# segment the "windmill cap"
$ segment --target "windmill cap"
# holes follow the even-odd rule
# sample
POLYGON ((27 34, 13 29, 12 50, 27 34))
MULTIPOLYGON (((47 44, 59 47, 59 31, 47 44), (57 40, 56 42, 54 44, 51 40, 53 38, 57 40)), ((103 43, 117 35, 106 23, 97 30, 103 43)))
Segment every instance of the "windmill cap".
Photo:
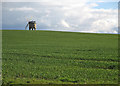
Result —
POLYGON ((28 21, 31 23, 36 23, 36 21, 28 21))

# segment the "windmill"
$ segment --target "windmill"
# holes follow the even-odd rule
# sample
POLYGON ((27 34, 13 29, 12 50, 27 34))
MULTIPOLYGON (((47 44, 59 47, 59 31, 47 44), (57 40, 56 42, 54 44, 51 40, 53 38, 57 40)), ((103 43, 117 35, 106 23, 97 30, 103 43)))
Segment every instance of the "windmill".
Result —
POLYGON ((32 18, 32 16, 29 20, 27 19, 26 19, 28 23, 27 24, 25 28, 25 31, 29 25, 29 30, 36 30, 36 21, 33 21, 32 18))

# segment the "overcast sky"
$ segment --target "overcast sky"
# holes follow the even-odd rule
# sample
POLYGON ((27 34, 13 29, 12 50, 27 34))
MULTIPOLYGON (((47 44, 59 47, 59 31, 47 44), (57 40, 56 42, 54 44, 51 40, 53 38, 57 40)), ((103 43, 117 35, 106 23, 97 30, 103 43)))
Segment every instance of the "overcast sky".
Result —
POLYGON ((24 30, 28 20, 35 20, 37 24, 37 30, 47 30, 64 31, 83 32, 103 33, 117 33, 118 31, 118 0, 110 0, 108 3, 108 0, 92 0, 92 2, 89 0, 35 0, 31 2, 27 2, 27 0, 18 0, 18 2, 13 2, 16 0, 11 0, 11 2, 8 2, 8 0, 5 0, 2 4, 2 25, 3 29, 14 29, 18 30, 19 29, 24 30))

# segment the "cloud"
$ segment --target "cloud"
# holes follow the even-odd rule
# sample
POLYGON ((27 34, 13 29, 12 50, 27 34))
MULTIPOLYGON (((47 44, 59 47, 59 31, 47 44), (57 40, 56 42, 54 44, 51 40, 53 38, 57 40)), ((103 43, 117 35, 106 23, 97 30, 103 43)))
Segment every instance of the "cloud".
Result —
POLYGON ((30 11, 39 12, 35 9, 30 7, 20 7, 18 8, 9 8, 9 11, 30 11))
POLYGON ((92 14, 96 15, 97 16, 93 16, 94 21, 93 21, 91 25, 91 29, 95 32, 102 32, 113 33, 117 31, 118 27, 118 14, 117 16, 118 11, 116 10, 108 9, 104 10, 106 9, 98 9, 100 10, 96 9, 92 9, 92 14))
POLYGON ((7 7, 2 8, 5 9, 9 9, 9 12, 6 10, 3 11, 3 21, 4 25, 2 26, 7 27, 5 26, 12 27, 19 26, 22 28, 24 27, 26 23, 25 16, 27 17, 34 16, 33 19, 36 20, 37 24, 37 29, 42 30, 40 29, 55 30, 60 31, 64 31, 85 32, 92 32, 99 33, 97 32, 104 33, 116 33, 117 31, 118 24, 117 23, 118 15, 118 10, 116 9, 100 9, 92 8, 98 6, 98 4, 94 2, 88 3, 87 1, 83 0, 74 0, 76 1, 70 0, 59 0, 61 1, 55 0, 51 0, 53 1, 47 0, 39 0, 42 2, 36 3, 30 3, 25 2, 21 4, 20 2, 12 4, 7 5, 7 7), (15 15, 13 16, 11 18, 11 15, 15 15), (12 19, 12 23, 11 21, 12 19), (6 19, 8 20, 5 20, 6 19))
MULTIPOLYGON (((3 1, 1 2, 51 2, 51 0, 5 0, 3 1)), ((119 2, 119 0, 79 0, 81 1, 94 2, 119 2)), ((59 0, 61 1, 66 1, 64 0, 59 0)), ((68 1, 72 1, 74 0, 70 0, 68 1)), ((56 1, 54 0, 52 0, 52 1, 56 1)), ((58 0, 57 0, 57 1, 58 1, 58 0)))
POLYGON ((97 7, 99 5, 95 3, 91 3, 90 6, 91 7, 97 7))

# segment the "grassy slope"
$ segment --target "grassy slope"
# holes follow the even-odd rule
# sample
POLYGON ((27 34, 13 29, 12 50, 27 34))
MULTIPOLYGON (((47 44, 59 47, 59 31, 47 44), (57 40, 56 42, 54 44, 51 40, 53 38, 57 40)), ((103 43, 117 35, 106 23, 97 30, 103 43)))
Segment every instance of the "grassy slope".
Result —
POLYGON ((3 31, 3 81, 5 84, 8 83, 25 83, 34 83, 60 83, 58 84, 63 83, 69 84, 67 83, 92 84, 113 84, 117 83, 118 77, 118 72, 117 65, 118 67, 117 59, 118 61, 117 54, 117 45, 118 39, 117 35, 107 34, 96 34, 80 33, 64 32, 42 31, 11 31, 13 30, 9 31, 5 30, 7 31, 3 31))

